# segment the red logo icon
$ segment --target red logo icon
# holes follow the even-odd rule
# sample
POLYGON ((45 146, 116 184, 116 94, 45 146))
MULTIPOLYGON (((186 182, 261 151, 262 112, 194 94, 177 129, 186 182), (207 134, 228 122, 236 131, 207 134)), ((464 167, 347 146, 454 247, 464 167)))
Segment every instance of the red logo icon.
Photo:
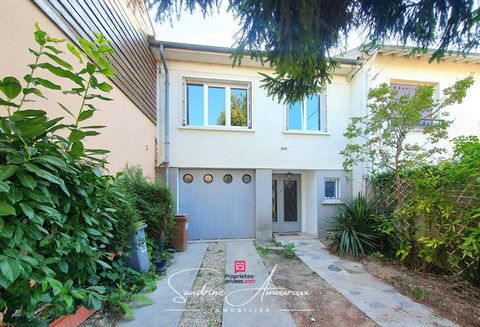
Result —
POLYGON ((244 260, 235 260, 234 263, 234 273, 241 272, 246 272, 246 261, 244 260))

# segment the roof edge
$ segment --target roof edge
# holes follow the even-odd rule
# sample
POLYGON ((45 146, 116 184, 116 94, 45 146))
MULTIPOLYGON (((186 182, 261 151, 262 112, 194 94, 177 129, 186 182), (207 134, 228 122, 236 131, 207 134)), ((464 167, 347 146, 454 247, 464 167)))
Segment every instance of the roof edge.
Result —
MULTIPOLYGON (((163 45, 164 48, 176 49, 183 50, 192 51, 207 52, 225 54, 233 54, 236 49, 229 47, 223 47, 207 45, 184 43, 156 40, 151 39, 148 44, 152 47, 159 47, 163 45)), ((331 59, 341 64, 354 65, 360 65, 363 61, 359 59, 352 59, 346 58, 332 57, 331 59)))

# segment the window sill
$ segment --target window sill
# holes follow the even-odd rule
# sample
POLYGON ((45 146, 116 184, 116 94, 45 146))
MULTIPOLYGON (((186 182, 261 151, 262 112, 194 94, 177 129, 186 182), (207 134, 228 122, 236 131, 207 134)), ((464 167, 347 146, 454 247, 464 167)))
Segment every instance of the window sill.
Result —
POLYGON ((284 130, 283 132, 284 134, 301 135, 320 135, 327 136, 332 134, 330 132, 314 131, 298 131, 288 130, 284 130))
POLYGON ((340 199, 326 199, 322 201, 322 204, 327 205, 334 205, 343 204, 343 201, 340 199))
POLYGON ((255 130, 246 128, 239 128, 231 127, 217 126, 219 127, 211 126, 180 126, 177 128, 184 130, 192 130, 213 131, 219 131, 236 132, 251 133, 255 133, 255 130))

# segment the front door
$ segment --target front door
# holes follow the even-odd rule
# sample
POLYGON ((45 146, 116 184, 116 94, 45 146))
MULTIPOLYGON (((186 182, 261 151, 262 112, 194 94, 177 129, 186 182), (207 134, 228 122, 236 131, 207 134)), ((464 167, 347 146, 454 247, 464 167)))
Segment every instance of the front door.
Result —
POLYGON ((272 177, 272 232, 300 232, 300 209, 301 205, 300 198, 300 175, 286 175, 274 174, 272 177))

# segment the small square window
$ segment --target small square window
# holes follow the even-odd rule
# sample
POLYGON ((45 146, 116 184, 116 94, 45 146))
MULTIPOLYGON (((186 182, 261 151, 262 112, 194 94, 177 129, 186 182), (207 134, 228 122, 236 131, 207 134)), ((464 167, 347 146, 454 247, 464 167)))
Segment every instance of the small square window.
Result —
POLYGON ((339 180, 338 178, 328 178, 330 179, 325 179, 325 189, 324 187, 325 196, 324 194, 325 199, 340 199, 339 180))

